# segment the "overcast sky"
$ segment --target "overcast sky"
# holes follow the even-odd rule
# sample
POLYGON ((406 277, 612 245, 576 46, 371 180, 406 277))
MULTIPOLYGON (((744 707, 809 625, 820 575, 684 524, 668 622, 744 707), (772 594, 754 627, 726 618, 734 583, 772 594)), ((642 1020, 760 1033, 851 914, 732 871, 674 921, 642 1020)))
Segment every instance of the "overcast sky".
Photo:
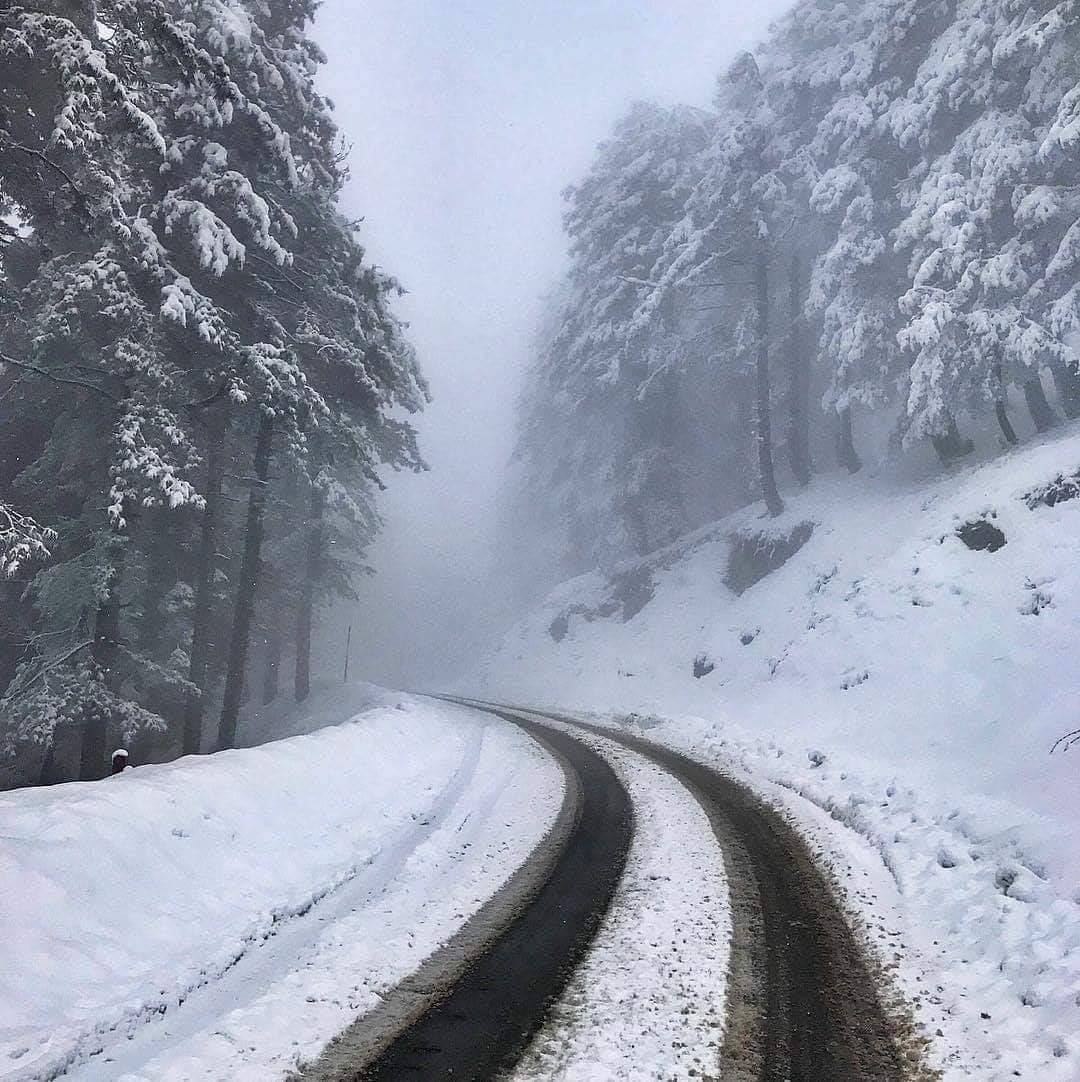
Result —
POLYGON ((564 266, 560 192, 587 168, 596 145, 635 98, 707 105, 717 73, 738 49, 753 47, 786 0, 535 0, 324 0, 314 31, 330 59, 322 75, 323 89, 335 100, 338 122, 353 146, 346 212, 366 217, 362 233, 374 260, 397 275, 411 292, 401 305, 435 398, 418 425, 431 472, 421 476, 392 476, 382 504, 386 528, 370 555, 377 572, 349 614, 354 624, 353 662, 361 676, 398 686, 436 686, 462 668, 491 628, 490 549, 497 485, 512 446, 513 405, 542 294, 564 266))

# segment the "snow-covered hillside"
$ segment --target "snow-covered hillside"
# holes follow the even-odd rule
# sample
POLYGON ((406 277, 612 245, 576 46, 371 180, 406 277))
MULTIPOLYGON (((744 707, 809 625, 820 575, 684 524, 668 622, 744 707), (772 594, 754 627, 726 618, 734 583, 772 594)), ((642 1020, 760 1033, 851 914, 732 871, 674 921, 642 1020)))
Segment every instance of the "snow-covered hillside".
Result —
POLYGON ((301 712, 264 719, 269 729, 312 732, 256 747, 129 770, 106 780, 0 793, 0 1079, 52 1079, 65 1070, 78 1079, 263 1079, 281 1077, 365 1011, 460 927, 528 856, 561 806, 562 770, 524 734, 481 714, 360 686, 322 695, 301 712))
POLYGON ((888 475, 818 479, 773 521, 751 507, 609 576, 594 573, 566 583, 514 629, 462 687, 490 698, 592 711, 648 728, 649 735, 748 773, 804 817, 823 807, 853 844, 840 850, 872 856, 889 874, 905 943, 901 980, 911 995, 926 989, 924 1022, 945 1031, 938 1047, 974 1065, 978 1078, 1025 1076, 1074 1080, 1080 1073, 1080 860, 1080 751, 1050 753, 1056 738, 1080 725, 1080 498, 1039 500, 1039 493, 1064 474, 1057 496, 1080 493, 1067 479, 1080 470, 1080 437, 1074 428, 1027 448, 920 483, 888 475))

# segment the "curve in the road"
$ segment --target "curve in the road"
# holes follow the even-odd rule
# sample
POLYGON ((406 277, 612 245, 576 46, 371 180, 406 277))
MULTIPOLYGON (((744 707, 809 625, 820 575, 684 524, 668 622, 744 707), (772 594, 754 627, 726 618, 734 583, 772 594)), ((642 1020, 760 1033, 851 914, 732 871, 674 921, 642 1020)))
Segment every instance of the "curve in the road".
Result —
MULTIPOLYGON (((438 998, 430 993, 409 1024, 381 1042, 382 1052, 333 1058, 333 1068, 312 1074, 313 1082, 467 1079, 477 1082, 496 1078, 516 1063, 595 935, 621 877, 633 829, 633 814, 628 796, 604 757, 562 727, 570 726, 624 746, 670 773, 690 790, 706 812, 724 854, 730 888, 733 932, 727 999, 727 1030, 717 1069, 723 1082, 906 1082, 931 1077, 921 1065, 920 1048, 882 1006, 880 981, 849 925, 834 891, 796 827, 748 786, 723 773, 637 735, 589 724, 577 718, 470 700, 455 700, 518 724, 554 752, 580 787, 574 823, 560 834, 559 851, 538 875, 543 881, 487 941, 481 952, 461 965, 438 998)), ((370 1019, 357 1022, 362 1046, 370 1031, 370 1019)))
POLYGON ((504 932, 474 960, 443 997, 403 1030, 371 1063, 337 1074, 337 1078, 382 1082, 448 1079, 480 1081, 493 1078, 517 1061, 594 937, 622 875, 633 828, 633 812, 628 795, 609 764, 600 755, 566 733, 517 717, 506 716, 553 750, 572 769, 580 787, 579 812, 548 877, 504 932))
POLYGON ((879 985, 833 891, 802 837, 782 814, 745 785, 686 756, 641 737, 554 714, 541 715, 593 733, 637 752, 678 778, 694 793, 709 817, 725 857, 731 893, 733 936, 728 995, 728 1027, 720 1063, 720 1077, 726 1082, 899 1082, 923 1076, 917 1049, 902 1050, 895 1022, 882 1007, 879 985))

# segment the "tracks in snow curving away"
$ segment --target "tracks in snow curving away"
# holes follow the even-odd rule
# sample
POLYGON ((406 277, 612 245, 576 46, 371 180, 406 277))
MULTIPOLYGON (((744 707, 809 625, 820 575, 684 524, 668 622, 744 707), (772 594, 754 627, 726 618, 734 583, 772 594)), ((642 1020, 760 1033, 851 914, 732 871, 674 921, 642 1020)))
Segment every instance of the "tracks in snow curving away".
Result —
POLYGON ((733 937, 727 999, 727 1029, 718 1076, 726 1082, 897 1082, 919 1077, 918 1054, 902 1052, 893 1023, 882 1008, 878 984, 833 892, 802 837, 779 811, 735 779, 643 738, 565 718, 559 719, 636 751, 679 779, 700 800, 723 851, 731 894, 733 937))
MULTIPOLYGON (((473 959, 462 964, 443 992, 426 988, 427 997, 405 1027, 360 1058, 349 1055, 348 1031, 304 1077, 316 1080, 494 1079, 517 1061, 595 935, 620 879, 633 829, 633 814, 628 796, 603 756, 561 728, 565 724, 625 746, 676 777, 700 801, 723 851, 730 886, 733 930, 725 1038, 714 1076, 726 1082, 902 1082, 922 1077, 917 1050, 906 1052, 880 1000, 878 983, 826 878, 803 839, 782 814, 737 780, 648 740, 562 716, 461 700, 523 727, 558 755, 581 797, 545 870, 546 880, 520 896, 514 910, 473 959)), ((363 1018, 354 1027, 361 1035, 370 1028, 363 1018)))
POLYGON ((568 774, 569 804, 554 829, 556 852, 537 854, 546 874, 530 881, 512 880, 462 931, 397 997, 384 1018, 373 1020, 364 1017, 338 1038, 302 1076, 306 1082, 357 1080, 481 1080, 494 1078, 518 1060, 596 934, 621 877, 633 829, 633 813, 627 793, 605 758, 565 733, 516 716, 490 711, 524 728, 557 756, 568 774), (455 963, 469 942, 483 944, 476 956, 455 963), (388 1042, 382 1038, 395 1018, 406 1023, 388 1042), (444 992, 439 986, 450 973, 454 980, 444 992))

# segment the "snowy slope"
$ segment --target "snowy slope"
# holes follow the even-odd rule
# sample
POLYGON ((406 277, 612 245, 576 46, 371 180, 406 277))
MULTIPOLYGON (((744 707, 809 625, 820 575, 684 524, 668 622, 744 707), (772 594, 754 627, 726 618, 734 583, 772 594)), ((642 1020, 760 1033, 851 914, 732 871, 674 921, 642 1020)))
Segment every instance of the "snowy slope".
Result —
POLYGON ((1049 753, 1056 737, 1080 724, 1080 499, 1030 508, 1022 497, 1056 477, 1080 470, 1080 437, 1072 430, 986 463, 956 469, 925 484, 881 474, 818 479, 773 523, 754 508, 713 525, 613 577, 592 574, 565 584, 511 632, 461 688, 491 698, 601 712, 620 724, 630 711, 650 735, 750 775, 763 790, 790 800, 801 819, 824 809, 842 832, 830 845, 860 867, 875 861, 896 896, 872 904, 853 886, 848 902, 876 928, 880 909, 892 907, 891 943, 904 942, 898 978, 911 997, 920 992, 924 1021, 960 1077, 1005 1078, 1075 1079, 1080 1076, 1080 783, 1080 754, 1049 753), (815 524, 810 538, 786 563, 738 595, 726 585, 735 534, 788 535, 804 522, 815 524), (957 527, 983 518, 1001 531, 1007 543, 996 551, 972 551, 957 537, 957 527))
MULTIPOLYGON (((0 1075, 4 1080, 49 1077, 67 1066, 77 1078, 277 1078, 318 1050, 451 935, 524 860, 543 835, 562 802, 562 770, 518 730, 464 709, 396 696, 396 705, 371 707, 348 722, 259 747, 131 770, 104 781, 0 794, 0 1075)), ((306 716, 327 722, 350 717, 349 696, 339 692, 313 704, 306 716)), ((356 688, 356 702, 365 707, 373 697, 370 688, 356 688)))

